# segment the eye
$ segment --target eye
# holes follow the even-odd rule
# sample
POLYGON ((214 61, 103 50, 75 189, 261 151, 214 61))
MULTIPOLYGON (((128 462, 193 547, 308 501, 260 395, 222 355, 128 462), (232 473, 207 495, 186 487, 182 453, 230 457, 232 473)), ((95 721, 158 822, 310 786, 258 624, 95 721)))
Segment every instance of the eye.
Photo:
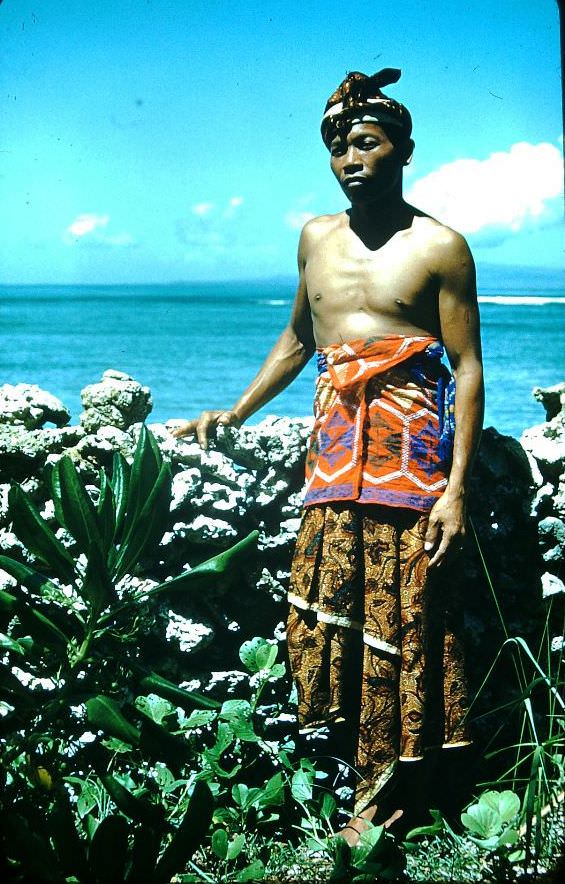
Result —
POLYGON ((360 149, 365 150, 370 150, 378 146, 380 142, 376 139, 372 138, 364 138, 359 144, 360 149))
POLYGON ((336 141, 331 143, 330 148, 330 152, 331 156, 338 156, 343 155, 346 151, 346 146, 344 141, 336 141))

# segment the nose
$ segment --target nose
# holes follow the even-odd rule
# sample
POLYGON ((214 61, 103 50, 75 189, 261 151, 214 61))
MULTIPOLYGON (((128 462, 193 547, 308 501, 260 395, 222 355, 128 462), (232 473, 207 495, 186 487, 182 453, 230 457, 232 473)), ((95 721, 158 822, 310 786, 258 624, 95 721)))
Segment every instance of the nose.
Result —
POLYGON ((359 155, 357 149, 354 145, 349 145, 346 153, 344 157, 344 167, 343 165, 344 172, 351 172, 362 168, 362 164, 359 159, 359 155))

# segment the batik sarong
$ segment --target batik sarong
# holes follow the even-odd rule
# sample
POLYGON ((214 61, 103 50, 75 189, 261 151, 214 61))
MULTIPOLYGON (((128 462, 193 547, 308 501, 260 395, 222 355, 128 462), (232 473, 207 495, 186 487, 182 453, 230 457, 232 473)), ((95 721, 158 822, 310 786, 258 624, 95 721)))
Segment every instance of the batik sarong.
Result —
POLYGON ((464 721, 467 705, 458 607, 453 586, 444 587, 428 578, 428 556, 422 550, 428 516, 418 512, 371 505, 327 504, 305 510, 292 566, 287 634, 291 668, 297 686, 299 723, 303 732, 342 725, 353 738, 351 761, 359 774, 355 797, 355 813, 370 803, 392 775, 398 761, 420 760, 426 748, 460 746, 469 743, 464 721))
POLYGON ((428 511, 446 488, 451 456, 454 388, 449 370, 441 361, 443 347, 437 339, 425 336, 411 337, 389 335, 383 338, 370 338, 327 347, 318 351, 319 372, 314 403, 315 422, 307 454, 305 507, 341 499, 428 511))

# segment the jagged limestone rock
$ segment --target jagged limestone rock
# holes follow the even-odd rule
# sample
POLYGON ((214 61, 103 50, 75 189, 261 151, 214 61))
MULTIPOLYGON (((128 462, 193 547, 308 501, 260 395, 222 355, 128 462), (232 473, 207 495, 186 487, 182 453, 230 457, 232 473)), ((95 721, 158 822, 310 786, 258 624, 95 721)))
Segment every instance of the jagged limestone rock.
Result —
POLYGON ((167 614, 167 626, 165 636, 167 641, 176 643, 179 651, 184 654, 201 650, 212 642, 215 636, 214 630, 211 624, 202 622, 202 617, 195 614, 194 618, 181 615, 170 609, 167 614))
POLYGON ((565 550, 565 525, 562 520, 554 516, 548 516, 540 521, 538 528, 540 545, 542 552, 543 558, 545 562, 563 562, 565 550))
POLYGON ((45 423, 54 423, 58 428, 66 425, 70 419, 70 412, 59 399, 36 385, 21 383, 16 385, 6 384, 0 386, 0 424, 24 427, 26 429, 37 429, 43 427, 45 423))
POLYGON ((87 386, 81 392, 81 401, 84 409, 80 417, 80 424, 89 433, 94 433, 102 427, 111 426, 124 430, 136 423, 144 421, 151 411, 152 405, 150 390, 140 384, 127 374, 114 370, 104 371, 101 382, 87 386))
POLYGON ((545 572, 541 578, 544 598, 559 594, 565 594, 565 585, 561 579, 555 575, 549 572, 545 572))
POLYGON ((559 415, 565 407, 565 382, 563 382, 548 388, 543 388, 537 387, 533 389, 533 397, 542 404, 546 412, 546 421, 550 421, 559 415))
POLYGON ((22 426, 0 425, 0 477, 20 481, 30 476, 38 474, 50 456, 55 454, 60 455, 78 442, 85 432, 79 427, 65 427, 57 429, 46 428, 29 430, 22 426))

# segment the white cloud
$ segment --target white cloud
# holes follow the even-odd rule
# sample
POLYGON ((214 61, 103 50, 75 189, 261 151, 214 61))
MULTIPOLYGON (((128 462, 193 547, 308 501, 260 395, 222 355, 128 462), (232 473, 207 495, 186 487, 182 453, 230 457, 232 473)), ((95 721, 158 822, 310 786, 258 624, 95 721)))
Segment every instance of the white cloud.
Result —
POLYGON ((244 198, 239 196, 231 197, 225 210, 224 209, 223 217, 226 219, 232 219, 235 215, 238 210, 244 203, 244 198))
POLYGON ((70 245, 81 243, 90 246, 114 246, 119 247, 136 245, 134 238, 126 231, 108 234, 106 229, 110 221, 110 215, 99 215, 92 213, 82 213, 75 218, 63 233, 63 241, 70 245))
POLYGON ((73 222, 66 228, 66 233, 79 238, 84 236, 100 228, 105 228, 110 220, 109 215, 98 215, 91 213, 85 213, 77 216, 73 222))
POLYGON ((202 217, 210 213, 214 208, 214 204, 210 202, 201 202, 203 203, 196 204, 191 207, 192 213, 198 216, 202 217))
POLYGON ((562 195, 563 161, 561 150, 549 143, 531 144, 522 142, 513 145, 509 151, 492 153, 486 160, 460 159, 441 167, 413 184, 406 196, 407 200, 462 233, 475 234, 487 228, 504 228, 507 232, 520 230, 528 221, 545 220, 552 215, 552 200, 562 195))
POLYGON ((293 230, 299 230, 310 220, 315 217, 314 213, 308 211, 292 210, 287 212, 284 218, 285 224, 293 230))

